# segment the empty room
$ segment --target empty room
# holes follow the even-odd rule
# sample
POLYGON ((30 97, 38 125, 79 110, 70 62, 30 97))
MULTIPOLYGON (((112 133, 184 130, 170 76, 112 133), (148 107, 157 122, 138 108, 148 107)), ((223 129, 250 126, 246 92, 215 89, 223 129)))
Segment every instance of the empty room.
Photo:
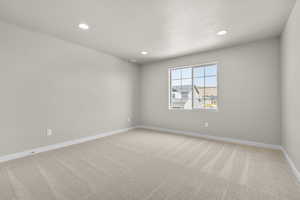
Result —
POLYGON ((99 0, 0 0, 0 200, 300 200, 300 0, 99 0))

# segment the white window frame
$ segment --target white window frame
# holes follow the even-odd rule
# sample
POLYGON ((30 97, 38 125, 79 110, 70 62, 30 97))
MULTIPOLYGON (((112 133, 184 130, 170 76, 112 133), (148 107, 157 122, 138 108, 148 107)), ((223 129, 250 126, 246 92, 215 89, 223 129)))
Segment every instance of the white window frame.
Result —
MULTIPOLYGON (((220 66, 219 62, 210 62, 206 63, 197 64, 182 66, 174 67, 172 66, 168 67, 168 108, 169 110, 188 111, 210 111, 214 112, 219 110, 219 72, 220 66), (216 108, 194 108, 194 99, 193 94, 192 94, 192 107, 191 109, 177 108, 172 107, 171 104, 172 99, 171 98, 172 79, 171 74, 171 70, 177 69, 192 68, 192 86, 194 86, 194 72, 193 74, 194 68, 201 67, 205 67, 209 65, 216 65, 217 67, 216 79, 217 81, 217 104, 216 108)), ((193 91, 194 92, 192 88, 192 92, 193 93, 193 91)), ((205 77, 204 80, 205 82, 205 77)))

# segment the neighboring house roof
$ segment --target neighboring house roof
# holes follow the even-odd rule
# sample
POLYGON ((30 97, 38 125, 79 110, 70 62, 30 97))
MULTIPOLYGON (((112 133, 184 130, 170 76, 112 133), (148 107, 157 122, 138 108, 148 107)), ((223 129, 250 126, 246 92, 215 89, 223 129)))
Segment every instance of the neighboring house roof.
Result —
MULTIPOLYGON (((194 86, 194 92, 198 93, 200 95, 204 95, 204 91, 205 92, 205 96, 217 96, 217 88, 215 87, 198 87, 194 86)), ((177 92, 183 93, 187 93, 191 92, 191 90, 192 86, 190 85, 185 85, 181 86, 173 86, 172 88, 174 92, 174 88, 177 92)))

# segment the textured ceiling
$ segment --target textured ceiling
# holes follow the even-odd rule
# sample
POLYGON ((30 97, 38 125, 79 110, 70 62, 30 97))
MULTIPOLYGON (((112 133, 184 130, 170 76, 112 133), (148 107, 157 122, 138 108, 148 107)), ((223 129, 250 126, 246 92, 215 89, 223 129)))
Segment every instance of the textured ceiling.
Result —
POLYGON ((274 36, 279 36, 296 0, 169 0, 22 0, 0 0, 0 19, 40 32, 45 33, 76 43, 126 59, 135 59, 140 63, 152 61, 229 46, 274 36), (90 31, 81 31, 77 26, 81 21, 90 25, 90 31), (224 29, 228 30, 228 34, 224 36, 217 36, 216 32, 224 29), (140 55, 142 50, 149 51, 148 55, 140 55))

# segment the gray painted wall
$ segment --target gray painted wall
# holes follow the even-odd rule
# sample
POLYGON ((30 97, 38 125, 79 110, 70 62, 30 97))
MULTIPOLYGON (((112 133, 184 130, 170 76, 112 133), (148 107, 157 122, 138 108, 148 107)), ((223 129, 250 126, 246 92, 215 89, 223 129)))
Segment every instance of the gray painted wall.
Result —
POLYGON ((272 144, 281 144, 280 127, 280 107, 281 103, 280 96, 280 45, 279 38, 274 38, 225 49, 194 55, 182 57, 161 62, 144 65, 141 69, 141 105, 140 112, 142 125, 197 132, 218 136, 249 140, 272 144), (210 62, 214 61, 219 61, 219 112, 199 111, 188 111, 168 110, 168 67, 183 66, 210 62), (205 129, 203 125, 205 121, 209 122, 209 127, 205 129))
POLYGON ((25 30, 0 22, 0 92, 0 139, 0 156, 33 148, 96 134, 102 132, 129 127, 134 124, 137 117, 138 81, 139 67, 118 58, 108 55, 80 46, 37 33, 25 30), (52 128, 54 134, 50 137, 46 137, 46 128, 52 128), (132 118, 131 124, 127 120, 128 116, 132 118))
POLYGON ((290 17, 286 26, 285 30, 282 35, 282 102, 282 141, 283 145, 288 152, 290 156, 295 163, 300 172, 300 94, 299 90, 300 82, 300 38, 299 40, 300 32, 300 2, 297 1, 294 9, 290 17))

